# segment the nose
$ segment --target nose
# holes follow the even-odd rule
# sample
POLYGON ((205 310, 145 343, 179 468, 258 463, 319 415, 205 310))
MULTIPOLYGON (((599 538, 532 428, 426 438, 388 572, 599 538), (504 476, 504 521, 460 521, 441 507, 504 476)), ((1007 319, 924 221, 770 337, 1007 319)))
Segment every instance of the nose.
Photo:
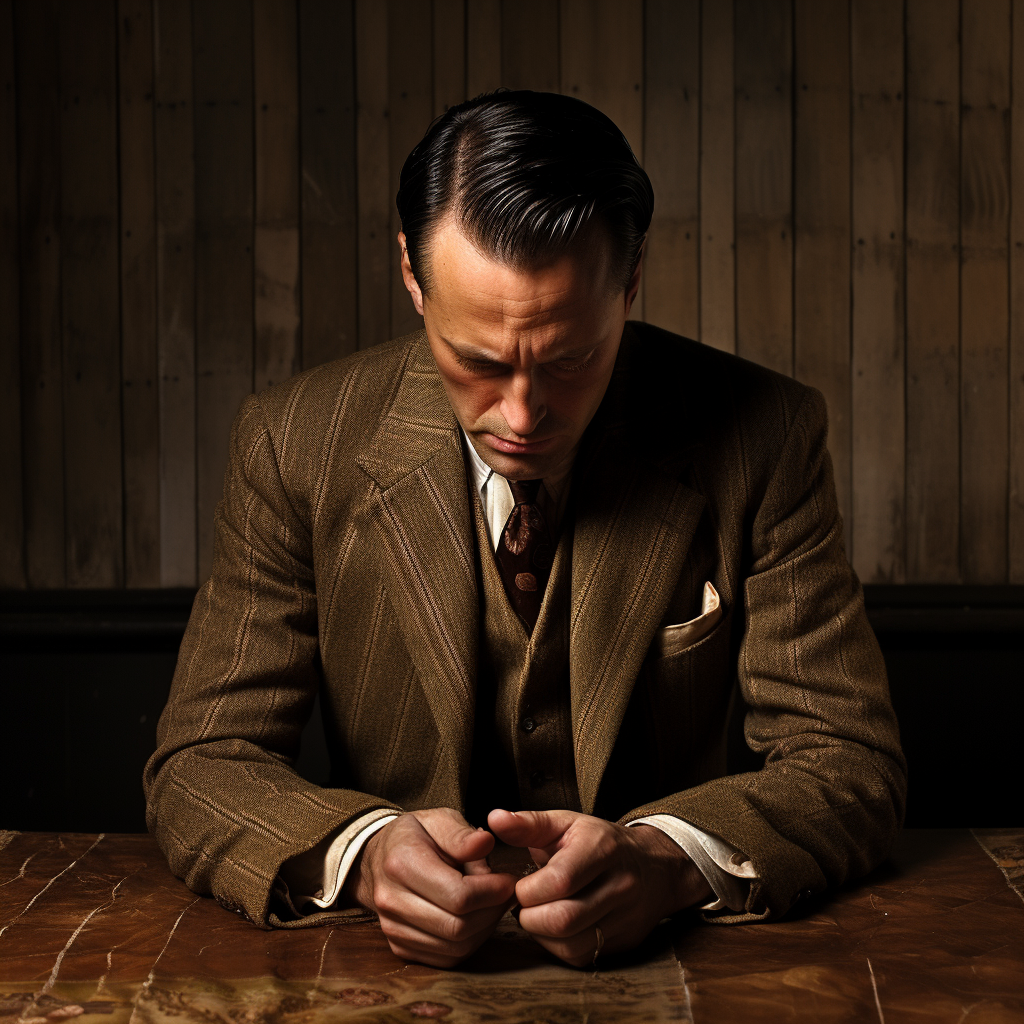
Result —
POLYGON ((512 374, 502 396, 500 411, 511 431, 523 438, 527 437, 535 431, 546 414, 546 410, 540 390, 529 371, 523 370, 512 374))

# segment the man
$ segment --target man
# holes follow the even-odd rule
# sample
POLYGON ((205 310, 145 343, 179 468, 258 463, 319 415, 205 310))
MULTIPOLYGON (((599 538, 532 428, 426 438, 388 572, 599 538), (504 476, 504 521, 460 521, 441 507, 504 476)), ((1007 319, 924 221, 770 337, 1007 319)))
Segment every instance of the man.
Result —
POLYGON ((245 402, 235 424, 211 578, 198 594, 146 781, 150 825, 179 876, 262 926, 304 927, 376 912, 397 955, 449 967, 478 948, 510 905, 540 944, 571 965, 638 944, 662 917, 693 906, 714 921, 778 918, 799 899, 866 870, 886 856, 901 821, 906 777, 880 655, 864 615, 861 591, 843 552, 820 394, 789 379, 642 324, 626 323, 638 286, 654 196, 621 133, 598 111, 568 97, 520 92, 481 97, 443 115, 407 159, 399 192, 401 273, 426 330, 307 373, 245 402), (293 772, 299 737, 318 691, 333 762, 330 787, 315 787, 293 772), (519 879, 488 865, 495 839, 530 851, 539 869, 519 879))

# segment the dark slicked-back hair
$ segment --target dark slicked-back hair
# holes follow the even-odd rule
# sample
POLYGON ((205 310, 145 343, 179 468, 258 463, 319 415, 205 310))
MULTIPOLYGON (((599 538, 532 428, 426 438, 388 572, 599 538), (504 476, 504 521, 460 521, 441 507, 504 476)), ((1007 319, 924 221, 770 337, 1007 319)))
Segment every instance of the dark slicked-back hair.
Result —
POLYGON ((447 216, 454 216, 462 231, 482 250, 500 263, 519 269, 539 265, 568 252, 592 223, 603 225, 611 241, 612 271, 624 288, 636 266, 653 211, 653 188, 621 131, 606 115, 580 100, 558 94, 523 91, 497 91, 457 105, 435 120, 403 165, 397 202, 412 269, 423 292, 430 289, 430 242, 434 228, 447 216))

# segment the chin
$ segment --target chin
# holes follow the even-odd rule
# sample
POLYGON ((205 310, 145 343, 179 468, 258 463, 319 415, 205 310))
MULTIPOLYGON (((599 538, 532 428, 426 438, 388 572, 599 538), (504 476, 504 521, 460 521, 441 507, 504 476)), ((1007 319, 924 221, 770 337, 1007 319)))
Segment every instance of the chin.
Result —
POLYGON ((479 436, 490 431, 480 430, 470 435, 481 458, 498 474, 507 478, 521 480, 542 478, 551 474, 560 468, 569 456, 564 437, 559 437, 556 448, 533 453, 517 453, 507 452, 494 448, 479 436))
POLYGON ((497 472, 508 479, 523 480, 538 479, 549 475, 559 464, 561 456, 552 457, 549 453, 534 456, 528 455, 510 455, 502 453, 496 453, 498 457, 495 461, 500 464, 495 466, 497 472))

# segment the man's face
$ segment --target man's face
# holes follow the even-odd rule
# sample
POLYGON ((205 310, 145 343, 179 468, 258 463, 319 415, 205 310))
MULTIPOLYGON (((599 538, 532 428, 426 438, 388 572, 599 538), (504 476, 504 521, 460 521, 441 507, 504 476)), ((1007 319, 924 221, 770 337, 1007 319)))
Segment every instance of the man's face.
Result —
POLYGON ((516 271, 483 254, 450 219, 436 228, 431 253, 431 291, 424 297, 412 273, 401 234, 403 276, 417 309, 423 316, 428 340, 454 413, 481 458, 500 475, 519 480, 559 475, 569 468, 582 435, 601 402, 612 374, 624 324, 639 284, 639 267, 625 290, 612 279, 607 241, 598 231, 573 254, 535 269, 516 271))

